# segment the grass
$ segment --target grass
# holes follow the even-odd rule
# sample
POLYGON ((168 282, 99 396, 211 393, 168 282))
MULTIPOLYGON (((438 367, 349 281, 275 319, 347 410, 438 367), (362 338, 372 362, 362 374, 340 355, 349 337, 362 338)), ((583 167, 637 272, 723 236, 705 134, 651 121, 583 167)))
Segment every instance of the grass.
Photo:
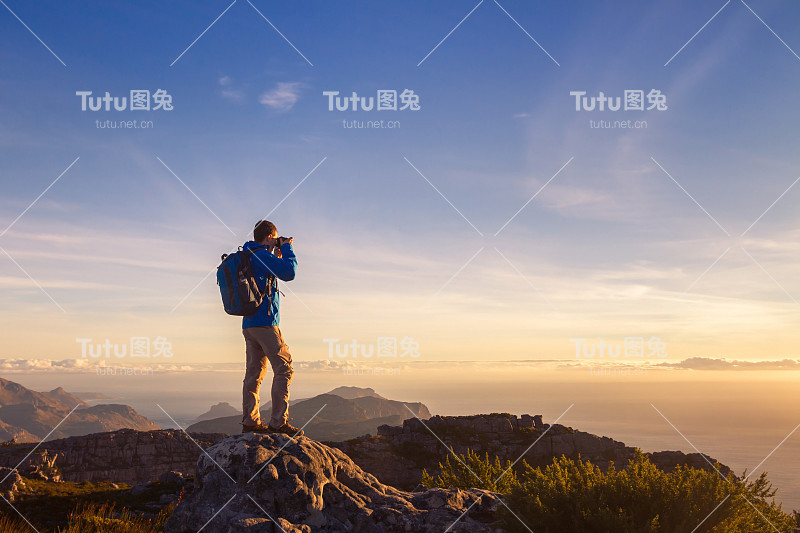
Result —
MULTIPOLYGON (((164 508, 153 518, 148 518, 135 514, 128 510, 123 508, 119 510, 112 504, 96 504, 92 503, 82 507, 69 514, 65 525, 53 530, 59 533, 148 533, 163 532, 165 523, 174 509, 174 504, 164 508)), ((0 519, 0 533, 30 533, 33 529, 22 519, 5 516, 0 519)))
POLYGON ((176 486, 152 483, 145 493, 135 496, 129 494, 130 485, 107 482, 71 482, 55 483, 25 478, 25 487, 16 497, 12 507, 0 499, 0 533, 32 533, 32 525, 41 533, 72 533, 95 532, 148 533, 163 530, 163 525, 174 509, 174 504, 165 506, 158 503, 162 494, 175 494, 180 489, 176 486))

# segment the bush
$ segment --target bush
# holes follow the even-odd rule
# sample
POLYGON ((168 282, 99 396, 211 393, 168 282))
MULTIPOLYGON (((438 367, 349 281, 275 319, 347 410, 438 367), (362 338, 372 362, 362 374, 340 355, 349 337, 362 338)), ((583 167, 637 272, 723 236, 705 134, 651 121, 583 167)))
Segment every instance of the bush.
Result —
POLYGON ((501 493, 508 493, 513 487, 518 485, 516 474, 511 468, 511 462, 507 460, 504 464, 497 456, 492 462, 488 457, 488 453, 482 458, 474 451, 468 450, 466 455, 456 455, 460 459, 451 461, 449 454, 444 464, 439 463, 439 472, 435 479, 423 469, 421 484, 426 487, 435 487, 478 488, 501 493))
POLYGON ((715 533, 776 531, 789 532, 797 522, 772 501, 775 493, 764 472, 754 481, 740 480, 730 473, 725 479, 716 471, 679 466, 670 473, 665 473, 650 462, 646 455, 638 451, 623 469, 616 469, 613 463, 605 473, 589 462, 560 457, 544 468, 535 468, 523 461, 518 465, 517 472, 511 471, 497 480, 511 463, 483 458, 472 452, 458 456, 460 461, 447 459, 435 478, 424 471, 422 482, 425 487, 482 488, 500 493, 516 517, 507 511, 502 514, 503 526, 510 531, 529 531, 518 519, 538 533, 608 532, 623 533, 669 533, 678 532, 715 533))

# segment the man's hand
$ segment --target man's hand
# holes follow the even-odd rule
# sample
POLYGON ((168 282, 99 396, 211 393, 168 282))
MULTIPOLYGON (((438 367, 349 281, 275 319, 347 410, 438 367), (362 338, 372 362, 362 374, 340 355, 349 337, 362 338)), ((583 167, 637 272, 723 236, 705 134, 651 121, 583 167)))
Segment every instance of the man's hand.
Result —
POLYGON ((292 244, 293 242, 293 237, 285 238, 287 237, 280 237, 276 240, 278 241, 278 246, 282 246, 282 245, 287 243, 292 244))

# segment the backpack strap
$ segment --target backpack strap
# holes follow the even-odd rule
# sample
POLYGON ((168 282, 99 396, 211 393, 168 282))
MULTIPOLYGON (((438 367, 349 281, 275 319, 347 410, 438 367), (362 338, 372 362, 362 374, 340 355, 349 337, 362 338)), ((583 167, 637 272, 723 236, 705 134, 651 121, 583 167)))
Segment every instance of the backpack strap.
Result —
MULTIPOLYGON (((272 274, 266 275, 266 284, 265 289, 268 300, 268 315, 271 315, 272 301, 274 292, 278 291, 277 286, 277 277, 272 274)), ((252 260, 252 256, 258 251, 263 250, 269 250, 267 246, 262 245, 256 248, 250 248, 246 251, 249 253, 248 260, 252 260)))

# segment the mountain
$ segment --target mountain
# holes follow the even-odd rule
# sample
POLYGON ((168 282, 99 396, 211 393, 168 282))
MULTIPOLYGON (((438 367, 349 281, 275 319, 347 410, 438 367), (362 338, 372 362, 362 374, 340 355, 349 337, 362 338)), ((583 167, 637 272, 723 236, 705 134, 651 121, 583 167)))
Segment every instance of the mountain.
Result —
POLYGON ((81 400, 60 387, 48 392, 36 392, 14 382, 0 378, 0 440, 15 440, 19 442, 34 442, 47 438, 52 439, 127 428, 146 431, 160 428, 127 405, 107 404, 89 406, 81 400))
POLYGON ((76 405, 87 405, 84 401, 76 396, 65 391, 61 386, 48 392, 43 392, 42 394, 54 401, 60 402, 61 404, 70 406, 70 408, 76 405))
POLYGON ((35 442, 39 440, 35 435, 23 429, 7 424, 0 419, 0 442, 7 442, 11 441, 20 442, 35 442))
POLYGON ((26 404, 41 407, 70 410, 77 405, 86 405, 83 401, 67 393, 61 388, 54 389, 53 391, 42 393, 31 390, 15 382, 0 378, 0 406, 26 404))
MULTIPOLYGON (((298 401, 290 406, 290 415, 294 424, 299 426, 310 420, 304 431, 306 435, 316 440, 335 441, 344 440, 367 434, 375 434, 379 425, 400 425, 405 420, 416 416, 425 419, 432 415, 424 404, 417 402, 412 403, 389 400, 379 396, 371 389, 365 389, 375 395, 345 398, 335 394, 322 394, 311 398, 298 401)), ((190 425, 186 430, 192 432, 233 434, 241 432, 241 416, 230 416, 203 421, 190 425)), ((265 405, 261 410, 262 420, 267 421, 271 415, 265 405)), ((351 394, 357 391, 344 391, 351 394)))
MULTIPOLYGON (((327 394, 332 394, 347 399, 352 399, 371 396, 377 398, 385 399, 374 391, 372 388, 367 388, 351 386, 340 386, 326 393, 327 394)), ((271 407, 271 401, 267 401, 266 403, 261 405, 260 410, 263 411, 270 411, 271 407)), ((310 398, 300 398, 298 399, 290 399, 289 403, 290 406, 306 400, 310 398)), ((237 413, 241 413, 241 411, 237 411, 237 413)))
POLYGON ((241 416, 241 411, 235 408, 226 402, 221 402, 214 405, 206 412, 198 416, 193 422, 193 424, 207 420, 218 418, 233 416, 241 416))
POLYGON ((331 394, 339 396, 346 399, 353 399, 367 396, 376 398, 385 399, 374 391, 372 388, 365 388, 350 386, 340 386, 328 392, 327 394, 331 394))

